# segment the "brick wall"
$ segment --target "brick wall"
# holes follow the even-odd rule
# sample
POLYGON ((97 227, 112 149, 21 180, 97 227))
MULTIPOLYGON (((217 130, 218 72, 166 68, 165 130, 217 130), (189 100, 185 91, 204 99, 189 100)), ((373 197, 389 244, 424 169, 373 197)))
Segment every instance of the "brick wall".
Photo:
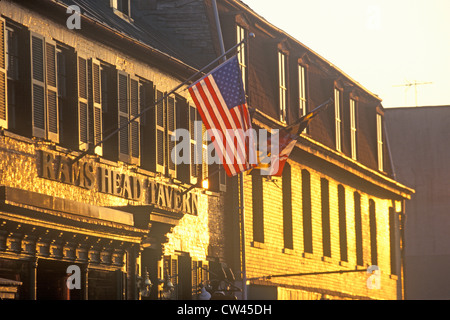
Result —
POLYGON ((368 290, 366 281, 369 275, 365 272, 358 273, 313 275, 298 277, 286 277, 274 278, 266 281, 262 279, 255 280, 251 283, 263 285, 276 286, 286 289, 279 294, 279 298, 292 297, 292 292, 296 292, 293 296, 303 299, 313 299, 322 297, 322 294, 334 299, 397 299, 397 276, 391 276, 390 263, 389 211, 393 200, 361 191, 361 186, 345 184, 348 261, 340 261, 338 194, 338 186, 341 182, 311 168, 291 162, 292 179, 293 237, 293 250, 284 250, 281 177, 263 182, 264 211, 264 243, 253 243, 251 177, 247 176, 245 182, 246 241, 247 247, 246 251, 247 277, 252 278, 273 275, 318 272, 342 270, 367 269, 371 264, 371 253, 369 215, 369 199, 374 200, 376 207, 378 265, 381 271, 381 290, 368 290), (303 249, 302 186, 301 169, 309 170, 311 178, 313 254, 306 254, 303 249), (330 225, 331 243, 331 257, 323 257, 320 178, 326 178, 329 182, 330 225), (363 250, 364 266, 357 266, 354 209, 353 194, 357 190, 361 196, 361 203, 363 250))

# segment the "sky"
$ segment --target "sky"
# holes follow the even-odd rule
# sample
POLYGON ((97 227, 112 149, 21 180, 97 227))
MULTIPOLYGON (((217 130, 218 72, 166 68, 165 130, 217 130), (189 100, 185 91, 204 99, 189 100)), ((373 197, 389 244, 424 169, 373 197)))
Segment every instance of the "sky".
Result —
POLYGON ((364 87, 381 98, 385 108, 392 107, 450 105, 450 0, 274 0, 241 0, 258 14, 275 26, 284 31, 333 64, 364 87), (423 83, 416 86, 404 86, 404 84, 423 83))

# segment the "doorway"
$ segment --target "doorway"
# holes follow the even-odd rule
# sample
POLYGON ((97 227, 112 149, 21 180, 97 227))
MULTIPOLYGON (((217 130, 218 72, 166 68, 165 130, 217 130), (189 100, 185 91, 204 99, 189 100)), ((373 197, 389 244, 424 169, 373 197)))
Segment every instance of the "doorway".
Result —
POLYGON ((50 260, 40 259, 38 263, 37 274, 37 300, 80 300, 81 294, 81 289, 75 289, 69 290, 66 283, 69 275, 67 273, 67 268, 70 264, 65 262, 50 260))

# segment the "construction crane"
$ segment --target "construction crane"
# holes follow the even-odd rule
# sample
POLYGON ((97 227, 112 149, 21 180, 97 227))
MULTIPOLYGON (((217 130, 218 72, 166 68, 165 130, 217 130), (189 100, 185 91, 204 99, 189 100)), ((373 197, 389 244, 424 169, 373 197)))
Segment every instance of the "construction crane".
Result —
POLYGON ((406 83, 401 85, 394 85, 394 87, 405 87, 405 105, 406 103, 407 91, 410 87, 414 86, 415 90, 415 102, 416 106, 418 105, 417 96, 418 94, 417 90, 417 86, 422 85, 432 84, 432 82, 421 82, 413 81, 415 82, 406 81, 406 83))

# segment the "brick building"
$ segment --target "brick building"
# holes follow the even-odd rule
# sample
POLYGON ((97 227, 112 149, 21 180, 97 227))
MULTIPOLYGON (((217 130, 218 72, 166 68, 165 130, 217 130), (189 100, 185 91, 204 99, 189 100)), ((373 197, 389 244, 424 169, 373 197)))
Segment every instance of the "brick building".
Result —
POLYGON ((448 230, 450 219, 448 214, 450 173, 448 169, 448 164, 450 157, 449 149, 445 147, 445 142, 450 138, 449 134, 448 125, 450 118, 450 106, 441 106, 386 108, 386 124, 390 137, 396 177, 399 181, 414 188, 416 192, 410 201, 406 202, 407 216, 405 227, 405 294, 407 300, 445 300, 450 298, 450 277, 446 274, 450 267, 450 254, 448 230))
POLYGON ((208 168, 199 164, 175 164, 169 156, 174 147, 170 138, 178 127, 192 131, 197 112, 190 105, 187 90, 163 97, 197 71, 180 59, 180 49, 164 41, 165 36, 135 20, 126 1, 0 1, 0 8, 0 172, 0 276, 3 287, 14 285, 19 299, 162 299, 194 299, 199 292, 199 284, 206 279, 213 280, 208 270, 222 267, 225 255, 225 234, 222 228, 224 199, 219 184, 211 181, 208 192, 197 187, 208 168), (74 285, 79 281, 80 289, 69 290, 66 282, 72 272, 74 285), (149 294, 145 283, 147 270, 153 286, 149 294), (155 106, 143 117, 131 119, 150 106, 155 106))
POLYGON ((269 179, 256 173, 244 176, 244 203, 245 239, 242 238, 239 186, 238 178, 229 179, 227 185, 225 221, 228 235, 234 235, 227 244, 227 260, 237 276, 245 268, 249 298, 264 299, 403 299, 403 246, 402 242, 405 202, 414 191, 394 180, 388 141, 384 127, 384 110, 381 99, 362 86, 331 63, 257 14, 241 1, 227 0, 209 1, 137 1, 140 9, 136 16, 142 17, 147 25, 169 35, 170 39, 184 48, 188 63, 199 67, 207 64, 225 50, 234 46, 251 33, 257 37, 249 39, 247 45, 242 45, 238 54, 249 106, 254 109, 253 122, 255 128, 270 129, 286 126, 330 98, 334 98, 335 104, 316 117, 302 135, 291 155, 282 177, 269 179), (380 270, 381 289, 368 289, 366 268, 373 265, 380 270))

